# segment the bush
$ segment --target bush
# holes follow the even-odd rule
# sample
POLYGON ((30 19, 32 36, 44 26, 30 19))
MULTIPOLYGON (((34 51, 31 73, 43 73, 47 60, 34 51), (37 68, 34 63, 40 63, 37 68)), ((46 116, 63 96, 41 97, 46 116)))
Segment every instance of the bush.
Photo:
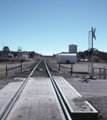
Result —
POLYGON ((97 57, 98 56, 93 56, 93 62, 97 62, 101 63, 102 61, 103 60, 97 57))
POLYGON ((13 54, 15 58, 17 55, 17 53, 15 52, 13 54))
POLYGON ((0 62, 16 62, 17 60, 17 58, 12 58, 0 57, 0 62))
POLYGON ((93 56, 93 62, 98 62, 98 57, 97 56, 93 56))
POLYGON ((32 59, 34 56, 34 54, 33 53, 29 53, 29 55, 32 59))

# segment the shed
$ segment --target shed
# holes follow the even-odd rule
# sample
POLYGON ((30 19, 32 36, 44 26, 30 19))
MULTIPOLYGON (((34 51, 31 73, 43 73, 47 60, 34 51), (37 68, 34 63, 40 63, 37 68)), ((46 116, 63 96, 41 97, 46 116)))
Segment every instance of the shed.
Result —
POLYGON ((77 62, 77 54, 76 53, 72 54, 67 53, 69 54, 64 54, 60 53, 59 55, 58 53, 58 62, 62 64, 73 64, 77 62))
POLYGON ((26 55, 22 55, 21 59, 23 60, 27 60, 28 58, 28 56, 26 55))
POLYGON ((14 57, 13 54, 9 53, 8 56, 9 57, 14 57))

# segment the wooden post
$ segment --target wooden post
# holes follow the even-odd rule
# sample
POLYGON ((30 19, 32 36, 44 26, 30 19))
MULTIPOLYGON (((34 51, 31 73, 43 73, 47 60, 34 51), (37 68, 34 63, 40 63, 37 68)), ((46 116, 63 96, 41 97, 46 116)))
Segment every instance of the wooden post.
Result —
POLYGON ((8 75, 7 70, 7 64, 6 67, 6 77, 8 75))
POLYGON ((21 73, 22 71, 22 60, 21 62, 21 73))
POLYGON ((71 66, 71 76, 72 74, 72 64, 71 66))
POLYGON ((93 78, 94 76, 94 67, 93 69, 93 78))
POLYGON ((99 79, 101 79, 101 68, 99 68, 99 79))
POLYGON ((60 61, 59 63, 59 72, 60 70, 60 61))
POLYGON ((104 79, 106 79, 106 68, 104 66, 104 79))
POLYGON ((73 63, 71 66, 71 74, 72 76, 73 68, 73 63))

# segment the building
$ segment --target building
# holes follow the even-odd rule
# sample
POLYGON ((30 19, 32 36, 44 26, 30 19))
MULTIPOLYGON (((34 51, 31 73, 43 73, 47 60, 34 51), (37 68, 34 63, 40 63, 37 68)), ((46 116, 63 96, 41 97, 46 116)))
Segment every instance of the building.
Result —
POLYGON ((73 44, 69 45, 69 53, 77 53, 77 45, 73 44))
POLYGON ((66 54, 62 53, 59 53, 58 56, 58 62, 62 64, 75 64, 77 61, 77 54, 75 53, 71 54, 71 53, 66 54))
POLYGON ((22 55, 21 60, 27 60, 28 59, 28 55, 22 55))

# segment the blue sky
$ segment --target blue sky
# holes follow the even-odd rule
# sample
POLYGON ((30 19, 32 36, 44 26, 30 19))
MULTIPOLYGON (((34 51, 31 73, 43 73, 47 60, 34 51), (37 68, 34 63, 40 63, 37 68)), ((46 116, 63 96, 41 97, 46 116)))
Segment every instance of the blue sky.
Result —
POLYGON ((68 52, 68 47, 70 44, 74 44, 78 45, 78 51, 83 51, 87 49, 88 49, 88 31, 90 31, 92 27, 97 29, 96 30, 96 40, 94 40, 94 48, 97 48, 98 50, 107 52, 107 0, 0 0, 0 50, 2 50, 3 46, 9 46, 10 50, 17 51, 18 47, 18 46, 22 47, 22 50, 29 51, 33 51, 44 54, 50 54, 62 52, 68 52))

